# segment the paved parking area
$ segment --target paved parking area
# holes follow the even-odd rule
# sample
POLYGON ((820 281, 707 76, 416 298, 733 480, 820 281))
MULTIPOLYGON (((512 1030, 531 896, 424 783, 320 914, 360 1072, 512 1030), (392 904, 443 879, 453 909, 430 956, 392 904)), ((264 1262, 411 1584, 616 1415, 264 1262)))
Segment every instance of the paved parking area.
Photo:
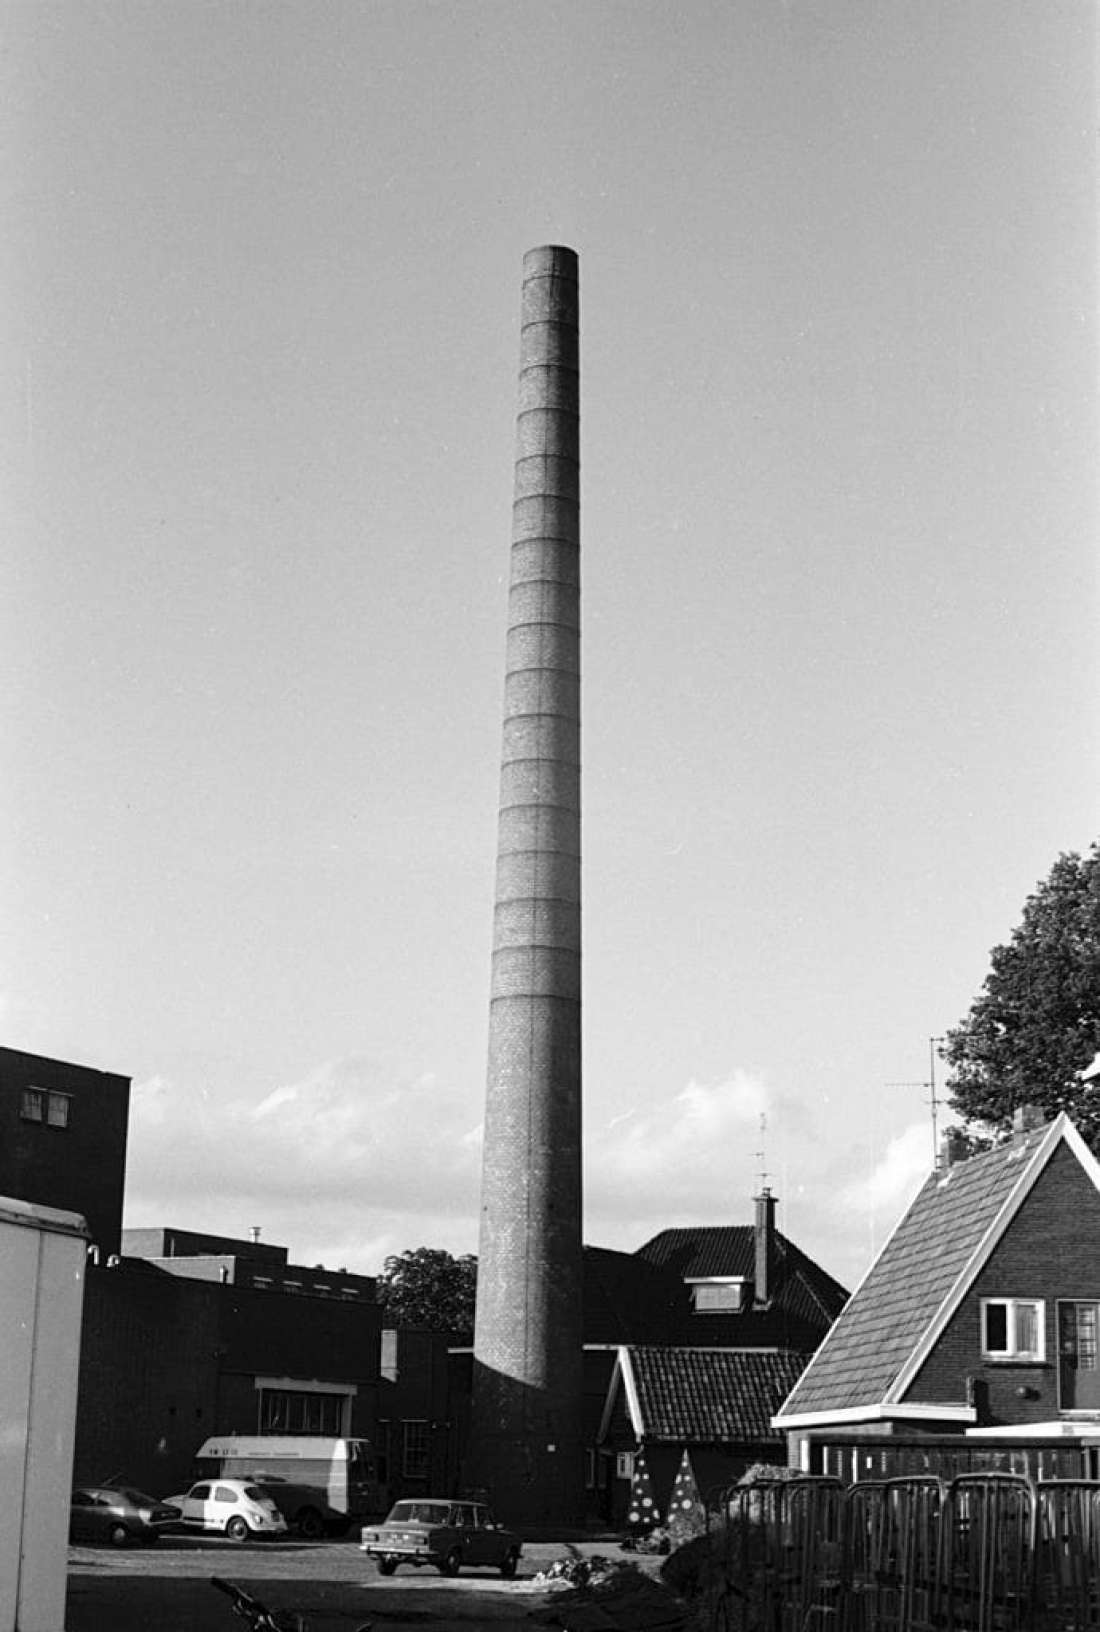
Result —
MULTIPOLYGON (((216 1537, 165 1537, 154 1547, 71 1547, 65 1632, 244 1632, 244 1623, 234 1615, 230 1600, 209 1585, 212 1574, 233 1581, 274 1609, 294 1609, 306 1617, 310 1632, 353 1632, 367 1624, 376 1632, 439 1632, 460 1627, 466 1632, 531 1632, 529 1617, 552 1604, 556 1589, 533 1579, 555 1560, 596 1555, 626 1559, 615 1541, 526 1542, 517 1579, 505 1582, 496 1571, 464 1570, 456 1580, 442 1577, 435 1570, 404 1567, 385 1579, 352 1541, 302 1542, 293 1540, 237 1545, 216 1537)), ((653 1559, 645 1566, 656 1570, 661 1560, 653 1559)))

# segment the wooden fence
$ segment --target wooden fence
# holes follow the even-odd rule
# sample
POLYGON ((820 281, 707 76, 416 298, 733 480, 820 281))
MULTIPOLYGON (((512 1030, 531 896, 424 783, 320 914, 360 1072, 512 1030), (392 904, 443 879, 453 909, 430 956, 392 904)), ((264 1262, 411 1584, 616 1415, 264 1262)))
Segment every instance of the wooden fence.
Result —
POLYGON ((712 1632, 1052 1632, 1100 1632, 1100 1483, 1081 1480, 1039 1481, 1012 1474, 966 1474, 947 1481, 927 1475, 847 1486, 828 1476, 761 1483, 729 1490, 724 1501, 722 1522, 713 1533, 717 1573, 710 1599, 712 1632))

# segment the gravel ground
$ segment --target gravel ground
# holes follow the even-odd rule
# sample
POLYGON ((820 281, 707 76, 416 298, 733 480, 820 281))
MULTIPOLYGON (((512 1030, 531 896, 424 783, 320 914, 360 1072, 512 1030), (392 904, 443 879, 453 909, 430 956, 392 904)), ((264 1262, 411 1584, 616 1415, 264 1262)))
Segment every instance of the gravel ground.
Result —
POLYGON ((457 1579, 445 1579, 433 1570, 399 1569, 395 1577, 383 1578, 354 1542, 280 1542, 236 1545, 216 1537, 164 1537, 156 1546, 123 1548, 76 1546, 70 1548, 66 1632, 246 1632, 245 1623, 234 1615, 230 1600, 209 1585, 212 1574, 230 1580, 275 1609, 294 1609, 306 1616, 310 1632, 354 1632, 367 1624, 376 1632, 451 1632, 458 1627, 464 1632, 531 1632, 530 1616, 552 1604, 557 1589, 533 1578, 556 1560, 597 1555, 638 1564, 655 1573, 662 1560, 623 1554, 615 1540, 527 1542, 516 1580, 506 1582, 495 1571, 464 1570, 457 1579))

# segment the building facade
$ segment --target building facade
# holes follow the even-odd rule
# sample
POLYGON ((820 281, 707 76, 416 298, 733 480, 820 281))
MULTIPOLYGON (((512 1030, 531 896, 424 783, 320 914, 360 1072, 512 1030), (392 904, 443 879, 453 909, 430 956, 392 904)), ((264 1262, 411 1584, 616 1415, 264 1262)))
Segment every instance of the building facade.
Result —
POLYGON ((129 1077, 4 1047, 0 1049, 0 1195, 80 1214, 87 1223, 93 1258, 105 1259, 120 1252, 129 1103, 131 1082, 129 1077))

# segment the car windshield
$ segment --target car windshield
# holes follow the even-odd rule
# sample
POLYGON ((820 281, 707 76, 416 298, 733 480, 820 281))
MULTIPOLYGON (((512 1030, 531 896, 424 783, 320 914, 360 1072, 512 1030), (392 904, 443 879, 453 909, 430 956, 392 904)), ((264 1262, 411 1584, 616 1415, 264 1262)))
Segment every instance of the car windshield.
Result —
POLYGON ((431 1524, 447 1524, 450 1504, 440 1502, 418 1501, 402 1501, 395 1504, 389 1516, 389 1522, 419 1522, 431 1524))
POLYGON ((118 1495, 135 1507, 150 1506, 157 1505, 155 1499, 135 1489, 128 1488, 119 1490, 118 1495))

